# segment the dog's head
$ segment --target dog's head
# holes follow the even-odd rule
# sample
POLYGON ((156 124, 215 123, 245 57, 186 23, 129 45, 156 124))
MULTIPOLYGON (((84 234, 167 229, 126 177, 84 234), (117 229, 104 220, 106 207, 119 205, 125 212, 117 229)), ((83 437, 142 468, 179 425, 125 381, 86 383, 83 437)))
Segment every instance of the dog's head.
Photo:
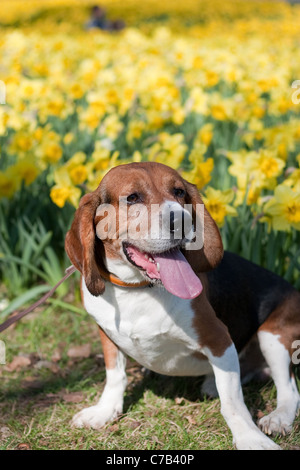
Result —
POLYGON ((196 297, 201 291, 201 283, 195 273, 205 272, 217 266, 223 255, 223 247, 219 231, 215 223, 205 208, 196 187, 185 180, 174 170, 164 165, 154 162, 132 163, 115 167, 107 173, 96 190, 82 197, 71 227, 66 237, 65 248, 72 263, 82 274, 88 289, 94 296, 104 293, 105 285, 100 273, 110 259, 131 267, 131 272, 136 273, 136 283, 143 277, 154 283, 162 283, 167 290, 180 297, 187 298, 196 297))

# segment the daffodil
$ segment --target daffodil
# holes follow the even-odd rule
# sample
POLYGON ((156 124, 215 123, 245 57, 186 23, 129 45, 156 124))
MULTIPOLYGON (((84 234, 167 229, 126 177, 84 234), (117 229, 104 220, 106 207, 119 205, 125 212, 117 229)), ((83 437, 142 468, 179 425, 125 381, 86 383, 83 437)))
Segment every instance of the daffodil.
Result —
POLYGON ((9 150, 12 154, 17 153, 15 154, 19 154, 21 153, 23 155, 31 149, 33 145, 34 144, 33 139, 29 132, 27 127, 27 130, 23 129, 18 132, 16 132, 12 139, 9 149, 9 150))
POLYGON ((74 134, 70 132, 65 135, 63 140, 66 145, 70 144, 74 139, 74 134))
POLYGON ((19 179, 22 181, 24 181, 25 185, 30 185, 37 177, 40 173, 40 170, 35 159, 31 157, 27 157, 18 161, 16 164, 11 167, 10 168, 11 174, 15 176, 16 180, 19 179))
POLYGON ((154 161, 165 164, 174 168, 179 168, 180 165, 185 156, 187 150, 187 146, 184 141, 184 135, 180 133, 172 135, 166 132, 164 132, 159 134, 158 138, 158 142, 155 142, 148 150, 148 158, 150 161, 154 161))
POLYGON ((253 178, 257 180, 261 181, 261 185, 264 186, 268 185, 268 181, 272 181, 272 179, 277 177, 281 174, 283 169, 285 166, 285 162, 281 158, 277 158, 273 151, 262 149, 259 152, 251 153, 251 157, 248 162, 248 167, 251 180, 253 178))
MULTIPOLYGON (((194 184, 200 189, 207 185, 211 179, 211 175, 214 165, 213 158, 207 158, 206 160, 204 156, 207 150, 207 146, 202 142, 204 133, 201 134, 202 128, 198 133, 194 142, 194 146, 191 151, 189 155, 189 161, 191 164, 191 169, 188 171, 182 171, 182 176, 189 181, 194 184)), ((177 134, 179 135, 173 137, 173 145, 176 144, 178 145, 183 139, 183 135, 177 134)), ((178 161, 177 166, 173 165, 174 168, 178 168, 186 152, 187 148, 185 145, 182 149, 183 153, 180 161, 178 161)), ((207 125, 203 132, 211 133, 211 126, 207 125)), ((166 134, 161 134, 162 137, 166 134)), ((209 141, 207 134, 206 137, 209 141)))
POLYGON ((132 156, 132 161, 135 162, 141 162, 142 160, 142 156, 141 152, 137 151, 135 151, 132 156))
POLYGON ((200 114, 207 115, 208 113, 208 94, 199 87, 193 87, 191 90, 190 96, 188 104, 189 108, 193 111, 200 114))
POLYGON ((245 189, 249 178, 247 166, 248 166, 247 162, 249 158, 249 153, 245 149, 235 152, 227 152, 226 154, 227 158, 232 162, 228 169, 229 173, 236 178, 238 187, 244 189, 245 189))
POLYGON ((183 171, 182 176, 190 182, 196 185, 199 189, 203 189, 210 181, 212 172, 214 167, 214 163, 212 158, 209 158, 206 160, 199 158, 198 162, 196 163, 190 171, 183 171))
POLYGON ((62 187, 58 185, 55 185, 50 191, 50 197, 55 204, 60 208, 64 207, 64 206, 70 195, 70 189, 66 187, 62 187))
POLYGON ((11 198, 18 189, 19 189, 21 181, 19 177, 10 168, 4 172, 0 172, 0 198, 4 197, 8 198, 11 198))
POLYGON ((129 123, 126 138, 129 144, 132 144, 134 140, 139 139, 142 135, 142 134, 146 127, 146 123, 144 121, 138 120, 131 120, 129 123))
POLYGON ((53 164, 58 162, 62 156, 62 149, 60 145, 58 143, 54 142, 47 142, 49 143, 45 144, 44 149, 43 160, 47 163, 53 164))
POLYGON ((274 195, 264 206, 264 212, 274 230, 283 231, 290 231, 292 228, 300 231, 300 191, 296 192, 286 185, 278 185, 274 191, 274 195))
POLYGON ((66 168, 62 167, 54 172, 54 180, 56 184, 52 187, 50 193, 50 197, 57 206, 62 208, 68 200, 73 206, 77 207, 81 196, 81 190, 74 186, 69 174, 66 168))
POLYGON ((237 216, 237 210, 229 204, 233 201, 234 196, 234 192, 232 190, 220 191, 222 190, 217 190, 211 187, 207 187, 205 192, 205 196, 202 196, 202 198, 206 208, 218 225, 222 227, 224 224, 226 216, 230 216, 233 217, 237 216))
POLYGON ((283 181, 283 184, 288 186, 292 188, 294 191, 299 192, 300 192, 300 169, 293 168, 291 172, 289 172, 289 176, 283 181))
POLYGON ((230 174, 236 177, 238 188, 244 192, 244 194, 248 191, 250 197, 251 192, 256 195, 255 198, 257 198, 261 189, 265 188, 272 189, 276 186, 277 181, 276 178, 281 175, 285 166, 285 162, 280 158, 277 157, 274 151, 263 149, 258 150, 260 151, 250 151, 242 150, 238 152, 228 152, 227 156, 232 162, 228 170, 230 174))
POLYGON ((213 124, 209 123, 207 123, 199 130, 197 135, 197 139, 204 144, 204 145, 209 146, 212 140, 213 136, 213 124))
MULTIPOLYGON (((89 108, 80 114, 80 120, 81 124, 80 127, 82 128, 86 128, 90 131, 93 131, 99 126, 101 118, 101 114, 95 109, 91 107, 89 107, 89 108)), ((102 114, 103 116, 104 112, 105 112, 103 108, 102 114)))
POLYGON ((86 158, 87 157, 85 153, 81 151, 78 151, 80 152, 76 152, 66 163, 65 166, 69 171, 73 169, 73 168, 83 164, 85 162, 86 158))
POLYGON ((114 140, 115 140, 123 129, 124 125, 119 118, 120 117, 116 114, 112 114, 105 118, 101 126, 101 128, 100 133, 104 135, 113 141, 114 140))
POLYGON ((84 165, 77 165, 72 168, 69 173, 73 184, 75 185, 79 185, 83 183, 87 179, 87 175, 88 171, 86 166, 84 165))

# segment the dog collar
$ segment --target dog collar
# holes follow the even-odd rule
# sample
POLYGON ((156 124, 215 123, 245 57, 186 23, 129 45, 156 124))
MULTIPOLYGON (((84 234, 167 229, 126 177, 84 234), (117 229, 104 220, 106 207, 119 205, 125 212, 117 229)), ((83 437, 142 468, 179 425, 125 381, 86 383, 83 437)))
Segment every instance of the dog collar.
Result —
POLYGON ((111 282, 114 285, 121 287, 133 288, 137 288, 149 286, 151 285, 151 282, 146 280, 142 281, 138 283, 129 283, 121 280, 121 279, 114 275, 104 270, 99 266, 98 267, 101 277, 102 277, 107 281, 111 282))

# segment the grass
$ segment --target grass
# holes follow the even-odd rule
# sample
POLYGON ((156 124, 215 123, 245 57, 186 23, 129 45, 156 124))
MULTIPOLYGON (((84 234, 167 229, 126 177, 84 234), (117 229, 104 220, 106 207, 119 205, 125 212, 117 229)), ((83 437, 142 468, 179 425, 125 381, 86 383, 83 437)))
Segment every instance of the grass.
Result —
MULTIPOLYGON (((30 315, 2 335, 6 345, 6 365, 0 365, 1 388, 0 393, 0 450, 7 450, 25 448, 35 450, 55 449, 77 450, 82 449, 113 450, 223 450, 234 449, 230 433, 220 413, 219 399, 208 400, 200 397, 201 378, 172 378, 144 372, 138 364, 129 358, 127 368, 129 384, 125 398, 124 414, 117 420, 108 424, 100 431, 71 428, 70 422, 74 414, 84 407, 94 404, 99 398, 104 386, 105 372, 97 328, 92 319, 82 312, 79 305, 78 312, 63 311, 58 307, 48 306, 30 315), (90 345, 89 357, 70 357, 70 349, 82 345, 90 345), (29 365, 8 370, 17 355, 28 358, 29 365)), ((270 382, 265 385, 254 383, 244 388, 245 400, 254 420, 259 413, 269 413, 276 406, 276 393, 274 385, 270 382)), ((300 421, 297 417, 292 435, 274 439, 285 449, 300 449, 299 427, 300 421)))

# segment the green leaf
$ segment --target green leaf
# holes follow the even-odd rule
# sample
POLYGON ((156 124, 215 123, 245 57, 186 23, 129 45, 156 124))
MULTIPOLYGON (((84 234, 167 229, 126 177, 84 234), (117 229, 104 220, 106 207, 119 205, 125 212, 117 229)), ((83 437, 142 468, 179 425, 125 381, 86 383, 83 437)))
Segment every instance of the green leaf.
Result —
POLYGON ((19 258, 15 256, 11 255, 6 255, 6 256, 0 259, 1 262, 8 263, 14 262, 16 264, 27 267, 27 269, 33 272, 39 276, 46 281, 48 281, 47 275, 42 271, 31 264, 26 262, 19 258))
POLYGON ((78 307, 75 306, 69 303, 63 301, 59 299, 54 298, 50 298, 46 301, 55 306, 57 306, 69 311, 83 315, 86 315, 87 313, 85 309, 78 307))
POLYGON ((23 294, 22 294, 11 302, 0 314, 0 320, 3 321, 7 318, 6 317, 16 310, 19 309, 26 304, 32 301, 37 297, 42 294, 49 291, 52 288, 48 285, 41 285, 35 287, 28 290, 23 294))

